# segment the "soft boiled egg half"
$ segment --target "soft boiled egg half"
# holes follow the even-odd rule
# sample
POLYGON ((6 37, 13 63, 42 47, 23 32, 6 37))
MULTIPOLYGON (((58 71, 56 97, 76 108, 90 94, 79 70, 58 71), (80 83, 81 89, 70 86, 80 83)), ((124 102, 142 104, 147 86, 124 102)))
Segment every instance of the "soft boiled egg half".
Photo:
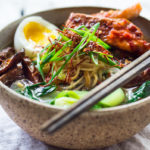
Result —
POLYGON ((33 16, 25 19, 20 23, 16 31, 14 39, 14 46, 17 51, 20 51, 23 47, 25 50, 26 57, 27 56, 31 58, 36 56, 43 48, 44 47, 52 41, 53 41, 58 38, 58 34, 57 30, 58 28, 54 25, 45 20, 41 17, 37 16, 33 16))

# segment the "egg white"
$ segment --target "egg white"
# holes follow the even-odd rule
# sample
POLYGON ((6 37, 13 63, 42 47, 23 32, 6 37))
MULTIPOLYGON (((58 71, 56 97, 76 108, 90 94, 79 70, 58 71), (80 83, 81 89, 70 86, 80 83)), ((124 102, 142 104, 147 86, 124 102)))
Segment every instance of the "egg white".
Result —
MULTIPOLYGON (((19 52, 23 47, 25 50, 25 55, 31 58, 36 56, 42 49, 41 47, 35 47, 36 43, 35 43, 31 41, 29 42, 26 38, 23 31, 25 26, 30 22, 35 22, 40 24, 44 26, 48 29, 50 30, 52 35, 55 35, 56 39, 58 37, 58 33, 57 29, 58 29, 56 26, 45 20, 42 17, 38 16, 34 16, 26 18, 19 24, 19 26, 17 28, 16 33, 15 31, 14 42, 14 46, 16 50, 17 51, 19 52)), ((53 40, 50 36, 51 41, 55 40, 54 39, 53 40)))

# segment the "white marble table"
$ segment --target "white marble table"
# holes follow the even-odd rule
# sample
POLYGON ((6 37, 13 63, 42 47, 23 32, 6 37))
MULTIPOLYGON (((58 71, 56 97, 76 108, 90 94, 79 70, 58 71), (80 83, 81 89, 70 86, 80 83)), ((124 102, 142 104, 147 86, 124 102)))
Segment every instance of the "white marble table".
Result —
MULTIPOLYGON (((21 16, 19 12, 23 9, 26 15, 27 14, 32 13, 37 11, 41 11, 41 10, 53 8, 65 6, 98 6, 105 6, 110 7, 121 8, 122 9, 131 5, 137 2, 136 0, 124 0, 126 1, 118 0, 0 0, 0 29, 1 29, 7 24, 17 19, 21 16)), ((13 122, 7 115, 0 106, 0 150, 56 150, 61 148, 56 148, 52 147, 40 142, 40 141, 36 140, 31 137, 24 131, 13 122)), ((102 149, 103 150, 150 150, 150 125, 148 125, 144 130, 137 134, 135 136, 128 140, 119 144, 106 148, 102 149)), ((145 16, 150 19, 150 0, 140 0, 141 3, 144 9, 142 12, 142 15, 145 16)))

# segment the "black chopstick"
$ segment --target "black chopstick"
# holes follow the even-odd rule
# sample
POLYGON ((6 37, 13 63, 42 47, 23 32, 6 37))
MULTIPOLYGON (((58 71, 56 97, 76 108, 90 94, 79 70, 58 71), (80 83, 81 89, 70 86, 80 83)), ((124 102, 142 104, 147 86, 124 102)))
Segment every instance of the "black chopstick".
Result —
POLYGON ((141 56, 131 63, 124 68, 120 71, 105 81, 101 84, 96 87, 88 93, 88 95, 70 108, 60 113, 44 123, 41 127, 41 130, 46 131, 50 133, 52 133, 76 117, 83 112, 90 109, 92 106, 112 92, 121 86, 122 86, 131 80, 142 71, 148 67, 150 66, 150 50, 149 50, 141 56))

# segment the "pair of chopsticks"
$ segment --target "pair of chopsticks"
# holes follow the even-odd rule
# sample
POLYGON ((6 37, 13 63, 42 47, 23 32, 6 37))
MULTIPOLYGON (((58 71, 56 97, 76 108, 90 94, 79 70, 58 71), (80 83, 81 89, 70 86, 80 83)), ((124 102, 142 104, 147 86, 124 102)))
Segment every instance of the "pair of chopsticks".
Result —
POLYGON ((78 116, 85 111, 90 109, 92 106, 112 92, 121 86, 125 85, 125 84, 131 80, 142 71, 148 67, 150 66, 150 50, 149 50, 134 61, 121 70, 117 73, 99 85, 89 92, 87 96, 84 98, 83 98, 71 107, 55 116, 51 119, 47 121, 41 126, 41 130, 46 131, 50 133, 52 133, 63 126, 70 121, 78 116))

